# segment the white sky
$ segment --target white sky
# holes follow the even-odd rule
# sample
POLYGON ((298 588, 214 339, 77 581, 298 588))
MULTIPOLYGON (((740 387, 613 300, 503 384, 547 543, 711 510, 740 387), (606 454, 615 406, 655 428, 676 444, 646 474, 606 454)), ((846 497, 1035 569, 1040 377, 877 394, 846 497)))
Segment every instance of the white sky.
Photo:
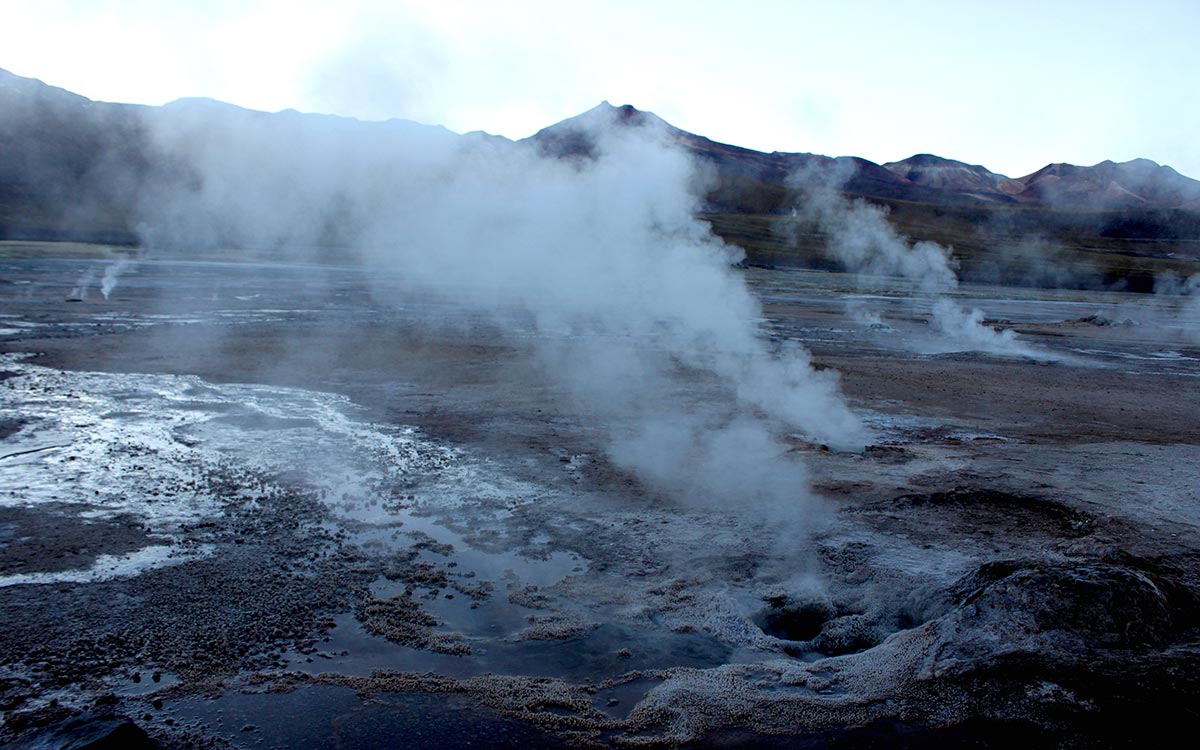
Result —
POLYGON ((185 96, 208 96, 255 109, 327 112, 371 119, 403 117, 462 131, 480 129, 518 139, 605 100, 655 112, 677 126, 718 140, 758 149, 861 156, 881 163, 928 151, 1019 177, 1056 160, 1079 164, 1147 157, 1200 179, 1200 0, 1060 0, 895 0, 691 2, 398 1, 152 0, 0 0, 0 67, 101 100, 160 104, 185 96))

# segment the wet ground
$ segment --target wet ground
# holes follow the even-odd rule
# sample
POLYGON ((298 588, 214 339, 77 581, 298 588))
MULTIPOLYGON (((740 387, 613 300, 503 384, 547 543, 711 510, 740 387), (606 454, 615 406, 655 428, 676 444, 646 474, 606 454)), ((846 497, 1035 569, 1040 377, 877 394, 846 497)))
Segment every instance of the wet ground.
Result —
MULTIPOLYGON (((764 303, 763 335, 778 344, 797 340, 841 377, 842 389, 873 433, 865 450, 835 451, 790 435, 791 454, 812 476, 793 507, 767 512, 735 502, 694 504, 650 490, 605 458, 605 431, 620 414, 581 411, 531 353, 541 333, 520 315, 480 318, 453 301, 473 289, 411 291, 398 281, 333 266, 129 260, 94 248, 5 246, 0 254, 0 696, 5 715, 0 741, 19 747, 392 747, 618 746, 928 747, 952 744, 1104 747, 1140 743, 1157 731, 1194 725, 1200 677, 1200 354, 1194 325, 1169 301, 1124 294, 965 288, 954 296, 1009 339, 956 337, 929 324, 934 301, 908 291, 867 289, 837 274, 742 271, 764 303)), ((712 384, 696 379, 696 398, 720 395, 712 384)))

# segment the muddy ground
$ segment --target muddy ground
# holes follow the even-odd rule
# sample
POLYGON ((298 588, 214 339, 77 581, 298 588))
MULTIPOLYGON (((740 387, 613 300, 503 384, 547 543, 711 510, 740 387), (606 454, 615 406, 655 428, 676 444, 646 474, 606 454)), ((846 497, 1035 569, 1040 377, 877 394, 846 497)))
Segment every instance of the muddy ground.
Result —
MULTIPOLYGON (((842 389, 873 433, 865 450, 835 451, 793 435, 785 437, 811 477, 788 509, 699 504, 653 491, 606 459, 605 432, 620 415, 580 409, 544 370, 527 335, 463 312, 451 295, 392 295, 346 268, 139 261, 103 297, 97 282, 116 261, 99 251, 8 246, 0 260, 0 699, 5 716, 0 741, 15 747, 679 747, 1122 746, 1195 725, 1200 684, 1200 349, 1168 306, 1133 295, 963 290, 962 296, 1031 348, 1020 355, 987 353, 946 341, 928 326, 928 301, 902 294, 867 294, 837 275, 742 271, 764 302, 763 336, 805 344, 819 366, 840 372, 842 389)), ((720 388, 697 378, 697 397, 720 398, 720 388)))

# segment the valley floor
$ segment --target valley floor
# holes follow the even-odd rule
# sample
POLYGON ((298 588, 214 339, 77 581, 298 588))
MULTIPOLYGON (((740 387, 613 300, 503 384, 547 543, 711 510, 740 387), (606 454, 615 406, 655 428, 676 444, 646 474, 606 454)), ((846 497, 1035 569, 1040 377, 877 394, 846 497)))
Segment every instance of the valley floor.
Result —
MULTIPOLYGON (((934 302, 908 293, 864 289, 841 275, 752 269, 742 272, 764 305, 763 335, 807 347, 818 366, 840 372, 841 388, 872 434, 866 449, 840 452, 788 434, 785 460, 802 464, 810 479, 786 508, 692 502, 653 491, 609 461, 603 446, 620 414, 581 410, 531 353, 537 330, 465 315, 447 293, 409 296, 349 269, 325 266, 136 260, 9 245, 0 255, 0 638, 0 742, 16 747, 395 747, 640 747, 1121 746, 1196 724, 1200 677, 1200 331, 1169 303, 1135 295, 962 289, 954 304, 982 308, 1009 343, 956 339, 929 326, 934 302)), ((698 377, 689 385, 699 403, 722 398, 721 386, 698 377)))

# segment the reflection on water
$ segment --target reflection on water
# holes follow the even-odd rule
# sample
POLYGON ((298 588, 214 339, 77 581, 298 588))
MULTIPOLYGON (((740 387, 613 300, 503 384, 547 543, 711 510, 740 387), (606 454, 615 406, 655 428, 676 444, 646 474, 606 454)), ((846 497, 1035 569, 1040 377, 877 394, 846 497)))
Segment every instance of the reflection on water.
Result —
POLYGON ((544 747, 555 746, 550 736, 532 726, 504 718, 464 696, 421 693, 382 693, 365 702, 350 688, 317 684, 286 692, 245 693, 229 692, 216 699, 194 698, 164 704, 163 713, 185 727, 196 723, 229 742, 232 747, 292 750, 297 747, 318 750, 392 750, 399 747, 417 749, 479 748, 483 749, 544 747))

